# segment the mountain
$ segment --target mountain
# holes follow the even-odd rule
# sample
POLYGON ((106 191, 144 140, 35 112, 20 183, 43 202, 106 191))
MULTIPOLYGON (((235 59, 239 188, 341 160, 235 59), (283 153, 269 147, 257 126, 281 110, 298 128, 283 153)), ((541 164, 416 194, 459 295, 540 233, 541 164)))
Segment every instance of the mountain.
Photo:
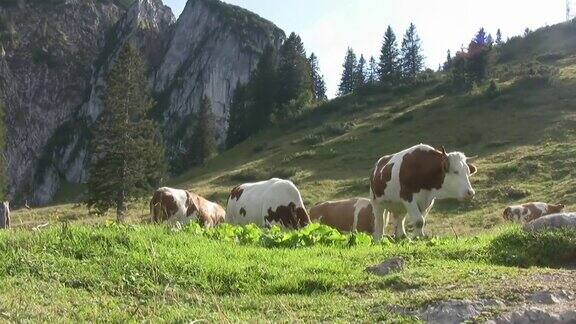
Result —
POLYGON ((227 127, 227 113, 236 84, 247 82, 265 47, 270 44, 279 47, 285 38, 285 33, 271 23, 248 11, 216 0, 190 0, 177 22, 170 9, 159 0, 113 1, 95 0, 3 1, 0 8, 0 26, 3 54, 0 60, 0 97, 8 107, 8 160, 12 197, 36 204, 49 203, 60 189, 86 181, 86 166, 90 158, 87 147, 92 126, 101 112, 106 85, 106 77, 119 51, 127 42, 138 48, 146 63, 149 83, 158 104, 155 113, 162 127, 170 160, 177 159, 190 141, 200 98, 205 94, 212 99, 214 114, 217 118, 218 140, 222 143, 227 127))

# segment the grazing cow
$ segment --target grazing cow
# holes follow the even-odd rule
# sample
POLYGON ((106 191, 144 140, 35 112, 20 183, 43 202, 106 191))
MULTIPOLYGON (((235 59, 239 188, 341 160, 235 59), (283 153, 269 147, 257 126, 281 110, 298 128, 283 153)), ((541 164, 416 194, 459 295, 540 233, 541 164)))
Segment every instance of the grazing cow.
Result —
POLYGON ((10 213, 9 202, 7 201, 3 201, 5 202, 0 202, 0 229, 5 229, 10 228, 10 213))
POLYGON ((330 226, 342 232, 364 232, 369 234, 373 233, 374 216, 372 212, 372 206, 370 200, 365 198, 352 198, 352 199, 336 201, 330 201, 319 204, 310 209, 310 217, 312 221, 316 221, 321 224, 330 226))
POLYGON ((556 205, 539 202, 534 202, 521 205, 510 206, 505 209, 503 213, 503 217, 505 220, 522 223, 528 223, 534 220, 546 215, 559 213, 566 207, 562 204, 558 204, 556 205))
POLYGON ((286 229, 298 229, 307 226, 310 222, 309 216, 305 208, 299 191, 291 181, 274 178, 269 180, 260 182, 243 184, 234 188, 231 192, 228 200, 227 211, 227 221, 232 224, 240 225, 253 224, 264 227, 269 227, 276 225, 286 229))
POLYGON ((463 153, 455 152, 447 154, 444 148, 437 150, 428 145, 420 144, 397 153, 382 157, 375 166, 370 178, 370 196, 375 216, 374 233, 374 240, 380 240, 388 223, 388 217, 384 217, 384 210, 388 211, 395 222, 395 237, 405 237, 404 219, 407 212, 409 221, 414 227, 416 237, 424 236, 425 219, 436 199, 472 199, 475 194, 468 177, 476 173, 477 168, 471 164, 463 153))
POLYGON ((225 220, 225 210, 219 205, 209 201, 191 192, 183 190, 164 187, 156 190, 150 203, 151 222, 156 223, 160 223, 166 221, 176 224, 176 222, 185 225, 192 221, 197 221, 206 228, 214 227, 225 220))

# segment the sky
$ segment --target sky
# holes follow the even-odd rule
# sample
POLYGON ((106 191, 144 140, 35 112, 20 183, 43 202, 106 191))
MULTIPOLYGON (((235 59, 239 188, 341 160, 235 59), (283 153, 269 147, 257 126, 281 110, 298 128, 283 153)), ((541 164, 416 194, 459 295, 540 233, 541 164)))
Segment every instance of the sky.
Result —
MULTIPOLYGON (((295 32, 301 36, 308 54, 313 52, 318 56, 321 70, 327 83, 329 97, 335 96, 342 71, 342 65, 347 48, 352 47, 357 55, 364 54, 367 60, 372 56, 377 58, 385 31, 388 25, 392 27, 400 43, 404 33, 411 22, 415 24, 420 37, 427 67, 435 69, 445 61, 447 49, 454 52, 467 45, 479 28, 483 27, 494 36, 500 27, 504 38, 522 34, 525 28, 534 29, 564 21, 566 16, 566 0, 483 0, 479 1, 467 0, 282 0, 224 0, 226 2, 246 8, 273 22, 287 33, 295 32)), ((163 0, 173 9, 175 16, 179 15, 185 6, 186 0, 163 0)), ((576 3, 572 10, 576 13, 576 3)))

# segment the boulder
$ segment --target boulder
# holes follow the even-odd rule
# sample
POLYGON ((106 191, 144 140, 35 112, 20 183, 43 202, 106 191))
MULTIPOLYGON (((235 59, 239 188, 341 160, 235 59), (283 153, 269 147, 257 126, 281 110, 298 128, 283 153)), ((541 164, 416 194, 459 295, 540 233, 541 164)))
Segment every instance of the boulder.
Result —
POLYGON ((528 232, 539 232, 543 230, 552 229, 561 229, 565 228, 572 229, 576 229, 576 213, 558 213, 560 214, 555 214, 544 216, 524 225, 523 229, 528 232))
POLYGON ((381 263, 381 264, 365 268, 367 272, 380 276, 385 276, 391 273, 396 272, 402 271, 404 268, 404 259, 401 257, 393 257, 381 263))

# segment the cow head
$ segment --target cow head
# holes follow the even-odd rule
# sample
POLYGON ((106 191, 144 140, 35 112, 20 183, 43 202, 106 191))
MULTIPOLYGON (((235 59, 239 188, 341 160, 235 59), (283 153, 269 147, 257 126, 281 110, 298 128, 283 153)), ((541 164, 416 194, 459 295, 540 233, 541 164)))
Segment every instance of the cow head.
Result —
POLYGON ((441 150, 443 157, 442 166, 445 176, 441 189, 439 190, 437 198, 442 199, 449 199, 468 200, 474 198, 475 192, 471 185, 469 177, 477 172, 477 168, 471 162, 463 153, 458 152, 446 153, 446 152, 443 146, 441 150))
POLYGON ((563 204, 558 204, 556 205, 549 205, 548 208, 548 213, 551 214, 561 213, 565 207, 565 205, 563 204))
POLYGON ((513 219, 514 217, 513 212, 511 207, 507 207, 504 211, 502 217, 503 215, 504 220, 508 221, 512 221, 515 219, 513 219))

